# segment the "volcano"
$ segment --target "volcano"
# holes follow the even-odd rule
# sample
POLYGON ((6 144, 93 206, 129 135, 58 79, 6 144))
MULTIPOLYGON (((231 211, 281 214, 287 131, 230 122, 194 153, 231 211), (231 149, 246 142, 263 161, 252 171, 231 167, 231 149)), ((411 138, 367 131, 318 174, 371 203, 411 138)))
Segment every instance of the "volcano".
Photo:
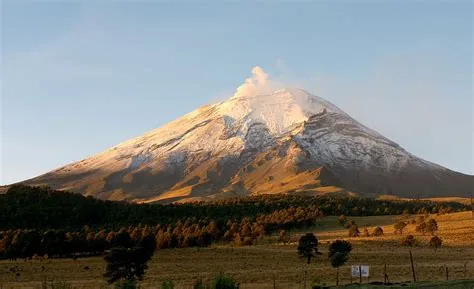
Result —
POLYGON ((452 196, 467 196, 469 192, 474 192, 474 177, 453 171, 414 156, 392 141, 361 124, 333 104, 304 90, 293 88, 286 88, 273 91, 256 91, 246 95, 244 88, 226 101, 202 107, 157 129, 122 143, 103 152, 23 182, 28 185, 47 185, 56 189, 67 190, 102 199, 138 202, 166 202, 214 199, 246 195, 284 193, 306 193, 311 194, 344 193, 370 196, 389 195, 414 198, 452 196))

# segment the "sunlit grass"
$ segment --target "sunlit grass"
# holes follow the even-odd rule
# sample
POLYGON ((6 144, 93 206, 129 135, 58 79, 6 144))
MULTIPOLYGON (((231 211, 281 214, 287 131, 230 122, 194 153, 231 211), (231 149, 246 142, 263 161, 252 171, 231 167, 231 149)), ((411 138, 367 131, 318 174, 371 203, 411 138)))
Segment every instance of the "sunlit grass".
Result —
MULTIPOLYGON (((464 266, 466 262, 467 278, 474 278, 474 248, 472 240, 474 227, 470 212, 433 216, 437 220, 439 228, 438 236, 444 240, 444 245, 436 252, 425 245, 431 236, 423 236, 415 231, 415 225, 409 225, 403 235, 414 234, 420 241, 420 246, 411 248, 400 246, 401 235, 394 234, 393 225, 403 216, 353 217, 361 231, 368 225, 370 233, 375 226, 382 226, 385 233, 383 237, 369 237, 347 238, 347 229, 342 229, 337 223, 337 217, 328 217, 323 220, 320 226, 313 229, 321 242, 320 249, 324 254, 318 257, 311 265, 307 266, 297 256, 295 243, 285 244, 275 243, 277 237, 267 237, 261 244, 249 247, 235 248, 220 245, 204 249, 193 248, 164 250, 158 251, 149 265, 149 269, 142 284, 143 289, 158 288, 163 280, 171 279, 177 284, 177 288, 188 289, 197 278, 208 280, 220 272, 227 273, 242 283, 241 289, 273 289, 273 277, 279 289, 301 288, 305 269, 308 273, 308 279, 318 279, 330 284, 335 283, 335 270, 331 267, 327 258, 327 243, 335 239, 347 239, 353 243, 354 248, 347 265, 341 268, 341 283, 350 283, 350 265, 366 264, 370 265, 371 281, 382 281, 384 264, 387 264, 390 281, 410 281, 412 277, 409 262, 409 250, 412 250, 415 260, 417 275, 419 280, 445 280, 445 265, 450 267, 450 278, 457 279, 464 278, 464 266)), ((0 261, 0 279, 3 283, 3 289, 18 288, 40 288, 41 282, 45 280, 67 281, 74 285, 74 288, 95 289, 107 286, 102 275, 105 270, 105 264, 101 258, 94 257, 74 261, 70 259, 34 261, 0 261), (11 271, 15 266, 19 275, 11 271)), ((295 242, 302 232, 292 232, 290 236, 295 242)))

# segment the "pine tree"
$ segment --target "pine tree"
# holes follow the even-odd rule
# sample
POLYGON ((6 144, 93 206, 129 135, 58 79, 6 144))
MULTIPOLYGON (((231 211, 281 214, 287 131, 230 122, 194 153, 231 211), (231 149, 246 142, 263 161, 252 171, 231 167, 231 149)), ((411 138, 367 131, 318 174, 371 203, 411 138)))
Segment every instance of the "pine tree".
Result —
POLYGON ((137 280, 142 280, 146 269, 148 268, 147 263, 151 258, 150 250, 143 247, 126 248, 122 247, 115 247, 103 258, 107 263, 106 272, 104 276, 110 284, 120 280, 126 280, 134 282, 137 280))
POLYGON ((352 245, 348 242, 344 240, 337 240, 330 244, 329 248, 328 257, 330 258, 331 264, 334 268, 337 268, 337 275, 336 280, 337 280, 336 284, 339 285, 339 267, 346 263, 349 257, 349 254, 352 250, 352 245))
POLYGON ((299 254, 301 258, 303 258, 307 259, 307 263, 310 264, 312 258, 316 257, 317 255, 321 255, 321 254, 318 250, 318 241, 316 237, 313 233, 307 233, 307 234, 301 237, 299 241, 299 244, 297 248, 299 254))

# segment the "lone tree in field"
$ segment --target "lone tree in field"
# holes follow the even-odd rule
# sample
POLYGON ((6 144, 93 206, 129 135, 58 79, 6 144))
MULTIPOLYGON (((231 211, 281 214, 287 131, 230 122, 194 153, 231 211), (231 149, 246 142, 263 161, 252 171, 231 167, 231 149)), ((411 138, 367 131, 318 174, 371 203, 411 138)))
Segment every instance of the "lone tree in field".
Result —
POLYGON ((438 225, 435 219, 430 219, 427 223, 426 227, 426 231, 432 234, 433 236, 435 233, 438 229, 438 225))
POLYGON ((340 285, 339 284, 339 267, 343 265, 347 262, 348 258, 348 255, 340 252, 336 252, 330 259, 332 267, 336 268, 337 269, 336 278, 336 286, 340 285))
POLYGON ((345 215, 339 215, 341 216, 337 219, 339 220, 337 221, 340 226, 343 227, 346 225, 347 221, 347 219, 345 215))
POLYGON ((442 246, 442 239, 437 236, 433 236, 430 240, 429 242, 429 246, 435 249, 436 252, 438 248, 442 246))
POLYGON ((299 241, 298 248, 297 246, 299 257, 307 259, 307 263, 310 264, 312 258, 316 257, 316 255, 321 255, 321 254, 318 250, 318 241, 316 237, 313 233, 307 233, 307 234, 301 237, 299 241))
POLYGON ((383 229, 379 226, 375 228, 373 232, 373 236, 377 236, 377 237, 385 235, 384 234, 383 229))
POLYGON ((280 230, 279 237, 279 241, 284 243, 288 243, 290 238, 289 237, 286 231, 287 230, 280 230))
POLYGON ((417 232, 421 232, 424 236, 427 231, 427 224, 424 222, 416 226, 415 231, 417 232))
POLYGON ((349 258, 349 254, 352 250, 352 245, 348 242, 344 240, 337 240, 330 244, 329 249, 328 257, 330 258, 331 264, 334 268, 337 268, 336 283, 336 285, 339 285, 339 267, 345 264, 349 258))
POLYGON ((346 225, 346 228, 350 228, 357 225, 355 221, 353 220, 349 220, 346 225))
POLYGON ((133 243, 129 233, 124 229, 126 228, 122 228, 114 237, 111 241, 112 248, 113 247, 123 247, 128 248, 132 246, 132 242, 133 243))
POLYGON ((406 237, 402 239, 401 244, 401 245, 406 246, 411 246, 409 247, 416 245, 416 240, 414 236, 413 235, 410 235, 406 236, 406 237))
POLYGON ((332 242, 329 247, 328 256, 330 258, 338 252, 344 253, 345 254, 349 254, 352 250, 352 246, 350 242, 343 240, 337 240, 333 242, 332 242))
POLYGON ((348 236, 351 237, 358 237, 360 236, 360 232, 357 224, 353 223, 355 224, 351 224, 348 231, 348 236))
POLYGON ((394 225, 395 233, 397 233, 402 234, 404 229, 406 228, 407 224, 405 222, 401 221, 399 222, 394 225))
POLYGON ((149 248, 141 247, 128 248, 122 247, 115 247, 103 258, 107 263, 106 272, 103 276, 109 279, 107 281, 111 284, 117 281, 129 281, 134 282, 137 280, 142 280, 145 270, 148 268, 147 263, 152 257, 153 253, 149 248))

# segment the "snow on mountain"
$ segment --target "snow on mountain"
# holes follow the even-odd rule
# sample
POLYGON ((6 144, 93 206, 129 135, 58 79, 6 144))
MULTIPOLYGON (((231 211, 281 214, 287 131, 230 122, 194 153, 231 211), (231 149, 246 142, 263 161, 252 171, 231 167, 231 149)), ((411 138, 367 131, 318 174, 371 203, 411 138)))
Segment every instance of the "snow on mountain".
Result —
POLYGON ((456 173, 411 155, 395 143, 359 123, 330 102, 300 89, 290 88, 271 90, 266 74, 261 70, 255 68, 253 77, 248 79, 231 98, 222 102, 202 107, 148 133, 122 143, 104 152, 25 182, 29 184, 45 184, 61 189, 67 189, 106 199, 122 199, 140 201, 194 199, 257 193, 311 191, 316 193, 324 191, 323 187, 331 187, 333 191, 357 191, 363 193, 386 193, 407 196, 414 195, 462 195, 474 186, 473 177, 456 173))

